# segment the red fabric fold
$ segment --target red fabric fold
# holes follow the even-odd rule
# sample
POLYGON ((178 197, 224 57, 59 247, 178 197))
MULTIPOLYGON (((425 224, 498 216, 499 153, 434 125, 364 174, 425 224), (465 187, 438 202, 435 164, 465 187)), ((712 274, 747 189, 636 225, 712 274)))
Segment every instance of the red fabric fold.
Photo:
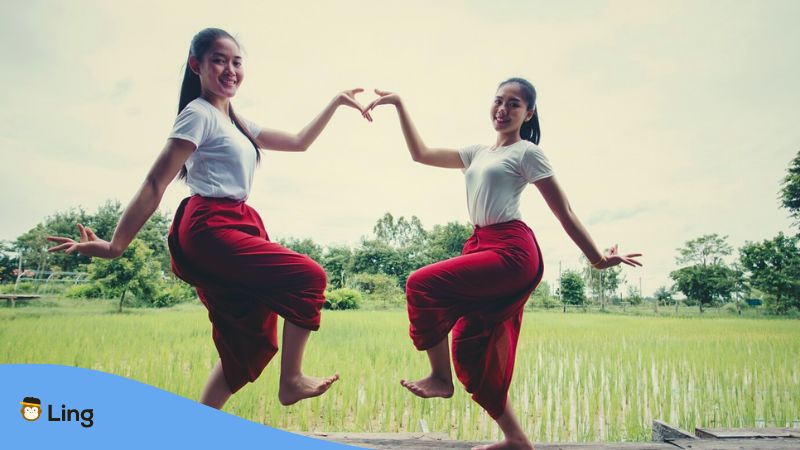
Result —
POLYGON ((501 416, 505 408, 514 366, 517 343, 520 331, 524 304, 541 280, 543 272, 542 256, 532 230, 520 220, 476 228, 463 247, 462 255, 424 267, 411 274, 406 286, 410 324, 410 335, 417 349, 426 350, 436 345, 452 331, 452 356, 456 375, 474 399, 495 419, 501 416))
POLYGON ((168 237, 173 272, 180 278, 195 287, 202 302, 209 311, 213 339, 221 360, 225 377, 232 393, 257 378, 278 350, 277 329, 277 315, 281 316, 296 325, 311 330, 318 330, 320 323, 320 313, 324 303, 325 273, 320 265, 307 256, 297 253, 270 241, 261 219, 255 210, 243 202, 216 198, 207 198, 195 195, 182 201, 175 215, 168 237))

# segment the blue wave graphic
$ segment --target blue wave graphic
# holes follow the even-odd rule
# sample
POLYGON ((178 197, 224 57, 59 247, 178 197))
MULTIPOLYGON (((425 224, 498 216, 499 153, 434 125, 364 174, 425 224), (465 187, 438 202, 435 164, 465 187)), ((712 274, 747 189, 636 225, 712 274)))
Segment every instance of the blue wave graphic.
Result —
POLYGON ((66 366, 25 364, 21 365, 0 365, 0 448, 161 449, 209 449, 238 448, 337 450, 352 449, 356 447, 319 440, 268 427, 228 414, 154 387, 119 376, 87 369, 66 366), (26 421, 21 413, 24 397, 37 397, 41 402, 42 414, 36 421, 26 421))

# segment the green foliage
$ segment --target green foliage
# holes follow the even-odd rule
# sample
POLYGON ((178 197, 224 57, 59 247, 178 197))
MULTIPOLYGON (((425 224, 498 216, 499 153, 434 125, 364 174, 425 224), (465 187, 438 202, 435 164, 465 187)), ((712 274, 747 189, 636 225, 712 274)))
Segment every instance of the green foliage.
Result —
POLYGON ((376 240, 363 240, 360 247, 354 251, 352 262, 352 271, 356 273, 369 273, 374 274, 381 273, 395 277, 398 281, 398 287, 404 286, 407 278, 411 271, 421 266, 420 255, 411 253, 405 249, 397 249, 382 241, 376 240))
POLYGON ((637 287, 630 285, 632 286, 628 286, 628 289, 626 301, 630 304, 636 306, 642 303, 643 299, 637 287))
POLYGON ((564 303, 571 305, 583 306, 586 302, 585 287, 583 280, 580 274, 576 271, 568 270, 562 274, 560 282, 560 293, 564 303))
POLYGON ((376 306, 384 308, 395 306, 401 306, 405 304, 405 298, 404 291, 398 287, 396 278, 382 273, 376 274, 361 273, 353 275, 348 282, 348 287, 355 289, 363 293, 365 302, 369 302, 376 306))
POLYGON ((732 248, 727 242, 727 236, 720 237, 716 234, 710 234, 688 241, 683 248, 678 249, 679 255, 676 259, 677 264, 690 264, 670 273, 670 277, 675 281, 674 289, 684 294, 689 301, 696 300, 701 313, 706 305, 720 305, 726 301, 730 300, 732 294, 741 290, 741 274, 739 270, 730 268, 725 264, 723 257, 732 254, 732 248))
POLYGON ((336 246, 327 248, 320 262, 328 276, 328 285, 336 289, 344 287, 353 264, 353 252, 349 247, 341 246, 336 246))
POLYGON ((719 305, 729 300, 737 285, 736 272, 722 264, 713 264, 708 266, 695 265, 679 269, 670 273, 670 277, 675 281, 675 289, 684 294, 687 298, 686 304, 689 305, 693 300, 697 302, 702 313, 705 306, 719 305))
POLYGON ((326 292, 325 294, 326 300, 325 299, 324 309, 337 310, 343 310, 358 309, 363 299, 363 298, 360 292, 356 290, 347 288, 342 288, 326 292))
POLYGON ((800 237, 796 236, 792 237, 780 233, 775 239, 754 243, 748 242, 740 251, 742 264, 746 270, 750 272, 749 282, 754 287, 767 294, 766 305, 771 311, 780 314, 785 314, 793 308, 800 308, 800 237))
POLYGON ((710 234, 688 241, 685 245, 685 247, 677 249, 680 255, 675 261, 680 265, 685 264, 705 266, 723 264, 723 257, 732 254, 732 248, 727 242, 727 236, 720 236, 716 234, 710 234))
POLYGON ((542 307, 550 309, 561 306, 561 302, 556 297, 552 295, 551 289, 549 285, 546 281, 541 281, 540 283, 531 295, 526 306, 530 308, 535 307, 542 307))
POLYGON ((787 174, 781 183, 780 198, 782 206, 789 210, 790 214, 795 220, 795 225, 800 225, 800 150, 787 168, 787 174))
POLYGON ((75 285, 70 287, 65 290, 64 295, 69 298, 105 298, 101 284, 96 282, 90 282, 75 285))
POLYGON ((373 231, 377 240, 397 248, 420 246, 424 246, 427 238, 427 234, 418 218, 414 215, 408 221, 401 215, 397 220, 388 212, 376 222, 373 231))
POLYGON ((300 253, 308 256, 315 261, 321 261, 323 252, 322 247, 309 238, 300 239, 292 237, 284 239, 279 239, 278 243, 283 246, 298 253, 300 253))
POLYGON ((16 278, 15 271, 18 266, 18 258, 12 254, 12 248, 11 243, 4 241, 0 241, 0 284, 5 283, 14 282, 16 278))
POLYGON ((428 245, 427 254, 429 262, 435 262, 451 258, 461 254, 465 241, 470 237, 473 232, 473 228, 471 225, 457 222, 450 222, 444 225, 435 225, 432 230, 428 235, 428 245))
POLYGON ((130 292, 140 298, 155 298, 157 291, 157 277, 160 273, 160 268, 158 262, 149 258, 153 252, 140 239, 134 239, 120 258, 108 259, 95 258, 89 266, 90 278, 98 281, 105 293, 110 296, 120 296, 119 310, 121 311, 126 293, 130 292))
POLYGON ((656 301, 658 301, 660 305, 666 306, 674 304, 673 293, 672 291, 664 286, 660 286, 655 293, 655 297, 656 301))

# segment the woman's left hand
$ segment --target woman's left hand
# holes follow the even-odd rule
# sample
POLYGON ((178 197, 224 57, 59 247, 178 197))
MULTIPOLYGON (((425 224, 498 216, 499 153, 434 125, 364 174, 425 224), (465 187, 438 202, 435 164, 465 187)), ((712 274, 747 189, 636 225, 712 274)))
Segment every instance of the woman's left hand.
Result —
POLYGON ((337 105, 343 105, 351 107, 359 110, 362 114, 368 121, 372 122, 372 118, 368 111, 355 99, 355 95, 364 91, 362 88, 355 88, 353 89, 347 90, 339 93, 336 98, 337 105))
POLYGON ((623 255, 618 255, 618 245, 613 245, 605 254, 600 262, 592 266, 600 270, 612 267, 622 263, 635 267, 638 266, 643 266, 638 260, 634 259, 643 255, 640 253, 634 253, 623 255))

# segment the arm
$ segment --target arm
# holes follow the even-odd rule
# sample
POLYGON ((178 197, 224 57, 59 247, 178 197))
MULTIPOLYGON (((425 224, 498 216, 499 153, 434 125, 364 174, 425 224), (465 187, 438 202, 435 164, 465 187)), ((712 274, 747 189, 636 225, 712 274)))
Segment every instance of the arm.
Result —
POLYGON ((418 133, 411 119, 401 98, 396 94, 375 89, 376 94, 380 97, 368 105, 366 109, 367 112, 379 105, 384 104, 390 104, 395 106, 399 117, 402 131, 411 156, 414 161, 424 164, 438 167, 463 169, 464 165, 458 151, 453 149, 433 148, 427 147, 418 133))
POLYGON ((355 99, 355 95, 364 89, 356 88, 337 94, 315 118, 299 132, 295 134, 271 129, 263 129, 256 138, 257 145, 263 149, 286 151, 306 151, 317 138, 328 123, 339 106, 345 105, 360 110, 366 119, 371 121, 371 117, 355 99))
POLYGON ((612 247, 605 255, 599 251, 591 237, 571 208, 565 194, 554 176, 539 180, 534 183, 539 190, 548 205, 568 235, 588 259, 593 266, 598 269, 603 269, 623 263, 633 266, 642 266, 634 258, 642 255, 638 254, 617 255, 617 246, 612 247))
POLYGON ((142 185, 136 193, 123 213, 110 243, 98 238, 90 229, 78 224, 81 237, 79 242, 64 237, 48 237, 48 240, 59 244, 47 250, 51 252, 64 250, 68 253, 78 252, 83 255, 107 258, 114 258, 120 256, 125 250, 138 232, 157 208, 167 187, 177 174, 188 158, 196 148, 194 144, 182 139, 169 139, 167 143, 148 173, 142 185))

